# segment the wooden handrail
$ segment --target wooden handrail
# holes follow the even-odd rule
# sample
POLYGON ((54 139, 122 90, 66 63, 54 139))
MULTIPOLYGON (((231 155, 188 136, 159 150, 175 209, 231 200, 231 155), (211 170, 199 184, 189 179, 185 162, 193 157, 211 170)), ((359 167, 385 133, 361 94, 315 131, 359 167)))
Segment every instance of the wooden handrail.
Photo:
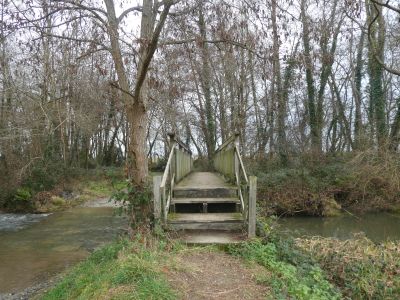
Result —
POLYGON ((226 147, 231 143, 235 141, 235 139, 240 135, 237 133, 233 135, 228 138, 223 144, 219 146, 215 152, 216 153, 222 150, 226 147))
POLYGON ((243 173, 244 178, 246 182, 247 183, 248 183, 248 179, 245 168, 244 167, 244 166, 240 152, 238 147, 237 146, 236 144, 235 146, 236 154, 239 160, 241 169, 243 173))
POLYGON ((191 172, 193 162, 190 149, 178 140, 177 140, 173 134, 170 134, 171 141, 171 145, 167 163, 162 177, 159 186, 155 187, 159 192, 154 193, 158 195, 160 199, 154 200, 155 205, 160 205, 160 210, 162 214, 163 221, 166 222, 173 195, 173 191, 175 183, 179 181, 184 177, 191 172))
POLYGON ((168 134, 171 140, 177 144, 183 149, 191 155, 192 155, 192 151, 189 149, 187 145, 185 145, 179 138, 178 139, 174 133, 170 133, 168 134))
POLYGON ((161 188, 165 187, 166 182, 167 180, 168 174, 174 154, 175 144, 173 144, 171 148, 171 149, 167 163, 167 164, 164 171, 160 186, 161 188))
POLYGON ((214 162, 215 169, 237 185, 237 195, 239 199, 244 222, 248 227, 248 236, 252 238, 255 234, 255 220, 256 216, 255 212, 256 190, 256 177, 248 177, 239 148, 239 134, 235 134, 230 137, 215 151, 214 162))

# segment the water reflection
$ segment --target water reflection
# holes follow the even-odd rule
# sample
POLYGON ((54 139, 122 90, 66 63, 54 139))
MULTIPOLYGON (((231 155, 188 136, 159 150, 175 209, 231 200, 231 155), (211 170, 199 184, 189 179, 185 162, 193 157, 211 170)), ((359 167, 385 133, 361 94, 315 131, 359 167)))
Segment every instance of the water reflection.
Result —
POLYGON ((345 215, 337 217, 325 218, 299 217, 283 218, 279 221, 281 229, 289 231, 295 236, 315 236, 332 237, 340 239, 346 239, 351 238, 355 234, 362 232, 369 238, 375 242, 379 242, 387 240, 400 240, 400 215, 388 213, 378 213, 374 214, 367 214, 360 216, 345 215))

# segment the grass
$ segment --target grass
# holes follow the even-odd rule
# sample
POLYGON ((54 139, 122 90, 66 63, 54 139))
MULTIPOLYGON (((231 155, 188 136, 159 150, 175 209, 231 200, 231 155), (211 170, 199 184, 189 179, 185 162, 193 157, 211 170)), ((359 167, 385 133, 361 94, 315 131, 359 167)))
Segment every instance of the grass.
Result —
POLYGON ((313 299, 341 299, 341 294, 339 290, 327 280, 327 276, 323 270, 310 257, 303 253, 289 241, 277 239, 266 241, 258 239, 238 245, 230 246, 229 253, 243 258, 249 261, 258 263, 269 271, 268 273, 262 273, 257 276, 259 283, 264 284, 270 287, 272 292, 271 299, 302 299, 306 300, 313 299))
POLYGON ((50 212, 62 210, 76 206, 86 202, 87 201, 99 198, 111 198, 112 194, 117 190, 121 190, 127 187, 127 182, 121 175, 119 170, 115 169, 112 169, 107 172, 103 171, 92 172, 86 173, 75 178, 68 180, 58 187, 56 187, 53 191, 49 192, 37 193, 36 198, 42 194, 46 197, 40 201, 35 201, 36 210, 40 212, 50 212), (65 199, 58 195, 63 189, 71 192, 77 196, 69 199, 65 199))
POLYGON ((352 299, 400 299, 400 242, 387 242, 380 244, 375 244, 370 240, 362 236, 356 236, 354 239, 343 241, 331 238, 325 238, 317 237, 306 239, 296 239, 296 244, 316 258, 321 266, 329 276, 330 281, 340 287, 344 295, 352 299))
POLYGON ((260 266, 251 269, 258 283, 267 287, 269 297, 273 299, 340 299, 342 294, 327 279, 326 273, 320 268, 318 264, 289 240, 281 239, 274 235, 270 240, 255 239, 241 244, 224 247, 206 246, 189 248, 179 243, 152 237, 138 237, 132 241, 122 240, 109 245, 95 252, 85 261, 75 267, 51 290, 42 296, 42 300, 61 299, 180 299, 179 292, 174 291, 174 286, 170 286, 166 276, 172 272, 179 272, 185 269, 185 265, 175 259, 181 254, 186 252, 196 254, 224 251, 236 257, 237 259, 247 261, 260 266))
POLYGON ((176 295, 169 285, 163 273, 163 267, 167 262, 165 244, 160 242, 155 243, 153 247, 145 247, 138 241, 133 241, 121 240, 96 251, 85 261, 74 268, 51 290, 41 297, 42 300, 63 299, 165 299, 176 299, 176 295))

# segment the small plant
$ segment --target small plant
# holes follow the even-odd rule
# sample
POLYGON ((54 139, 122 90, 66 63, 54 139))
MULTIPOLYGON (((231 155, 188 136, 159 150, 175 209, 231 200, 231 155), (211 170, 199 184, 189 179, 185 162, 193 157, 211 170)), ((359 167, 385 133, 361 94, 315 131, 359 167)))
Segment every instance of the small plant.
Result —
POLYGON ((148 229, 152 220, 152 206, 151 208, 152 193, 150 187, 146 187, 142 190, 137 189, 133 184, 129 183, 126 188, 121 188, 115 191, 112 196, 111 199, 121 204, 119 208, 119 213, 125 213, 131 217, 131 224, 133 228, 137 228, 142 227, 144 230, 147 226, 147 230, 148 229))
POLYGON ((25 202, 29 201, 32 197, 32 193, 31 189, 30 189, 26 187, 21 187, 16 190, 14 197, 15 201, 22 202, 20 201, 25 202))
POLYGON ((321 269, 318 264, 294 245, 292 240, 279 237, 271 234, 268 239, 263 241, 259 239, 236 246, 230 246, 228 251, 234 255, 240 256, 248 260, 256 262, 271 271, 271 276, 259 278, 260 283, 264 283, 272 287, 274 296, 279 299, 283 298, 298 299, 341 299, 341 294, 326 278, 326 274, 321 269))

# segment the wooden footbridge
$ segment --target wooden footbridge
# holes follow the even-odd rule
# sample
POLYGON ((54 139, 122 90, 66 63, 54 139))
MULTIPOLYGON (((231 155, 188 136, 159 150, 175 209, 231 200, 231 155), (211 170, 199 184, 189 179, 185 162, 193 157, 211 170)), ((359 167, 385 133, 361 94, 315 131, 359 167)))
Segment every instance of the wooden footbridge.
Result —
POLYGON ((256 223, 256 177, 248 177, 241 157, 239 143, 239 135, 232 136, 216 150, 213 161, 215 172, 193 172, 193 160, 191 151, 182 143, 172 135, 170 135, 170 155, 163 176, 157 176, 153 177, 154 206, 155 218, 168 230, 176 231, 181 239, 188 243, 194 244, 203 243, 232 243, 239 242, 255 235, 256 223))

